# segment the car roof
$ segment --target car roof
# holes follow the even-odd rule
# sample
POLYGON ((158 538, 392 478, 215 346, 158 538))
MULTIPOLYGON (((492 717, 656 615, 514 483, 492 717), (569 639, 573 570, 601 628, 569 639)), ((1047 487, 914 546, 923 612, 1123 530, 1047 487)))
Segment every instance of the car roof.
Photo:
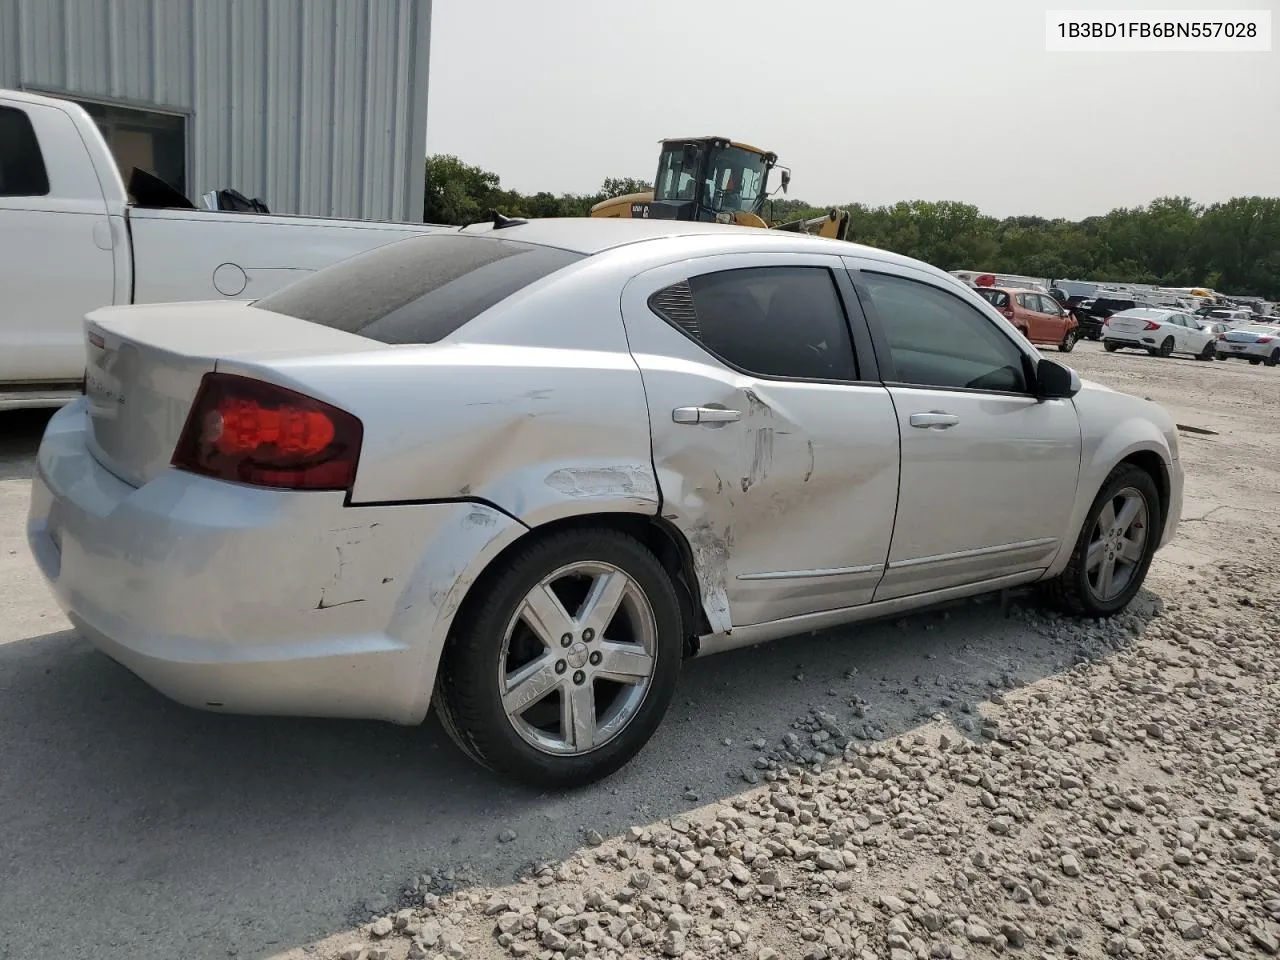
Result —
MULTIPOLYGON (((492 232, 498 238, 556 247, 586 255, 590 255, 628 244, 671 237, 696 236, 757 236, 764 243, 806 238, 804 234, 708 222, 682 221, 644 218, 560 217, 554 218, 533 218, 518 224, 497 228, 487 222, 463 227, 460 232, 469 235, 487 235, 492 232)), ((818 242, 825 238, 807 237, 818 242)))
POLYGON ((961 287, 966 286, 954 277, 926 262, 875 247, 798 232, 705 222, 681 221, 641 218, 558 217, 554 218, 533 218, 517 224, 498 228, 488 222, 470 225, 459 230, 462 235, 483 236, 554 247, 590 256, 621 247, 664 239, 683 237, 705 239, 713 253, 717 241, 721 241, 725 252, 741 252, 746 240, 764 252, 774 249, 817 253, 835 256, 860 257, 920 269, 961 287))

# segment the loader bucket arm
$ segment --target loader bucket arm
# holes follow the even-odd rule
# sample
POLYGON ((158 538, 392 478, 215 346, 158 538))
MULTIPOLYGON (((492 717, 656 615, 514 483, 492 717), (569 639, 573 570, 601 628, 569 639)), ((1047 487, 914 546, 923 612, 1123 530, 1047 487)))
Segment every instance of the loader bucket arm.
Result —
POLYGON ((831 208, 826 215, 807 219, 799 219, 773 225, 775 229, 812 234, 829 238, 843 240, 847 239, 850 216, 849 211, 836 208, 831 208))

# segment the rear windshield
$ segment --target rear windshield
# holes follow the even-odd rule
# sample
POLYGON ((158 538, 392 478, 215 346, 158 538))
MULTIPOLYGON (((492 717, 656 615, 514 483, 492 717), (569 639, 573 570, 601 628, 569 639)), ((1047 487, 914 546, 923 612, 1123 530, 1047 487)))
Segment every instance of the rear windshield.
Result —
POLYGON ((395 242, 335 264, 255 302, 256 307, 391 344, 425 344, 441 340, 490 307, 540 279, 584 258, 582 253, 486 236, 481 237, 452 234, 418 236, 395 242))
POLYGON ((1278 327, 1267 325, 1245 325, 1247 326, 1238 327, 1236 331, 1243 332, 1261 334, 1276 334, 1278 327))
POLYGON ((976 290, 980 295, 994 306, 998 308, 1003 308, 1007 306, 1009 302, 1009 298, 1007 293, 1001 290, 983 289, 976 290))

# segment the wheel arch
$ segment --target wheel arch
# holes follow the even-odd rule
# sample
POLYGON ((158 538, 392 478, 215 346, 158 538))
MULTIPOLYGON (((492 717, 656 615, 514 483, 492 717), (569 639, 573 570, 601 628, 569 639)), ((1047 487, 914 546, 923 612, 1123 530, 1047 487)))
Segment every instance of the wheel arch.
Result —
POLYGON ((1127 463, 1135 465, 1152 476, 1159 495, 1161 540, 1170 517, 1172 486, 1170 461, 1172 457, 1157 427, 1151 422, 1133 416, 1115 425, 1104 441, 1090 449, 1087 444, 1082 463, 1076 501, 1068 527, 1069 535, 1063 539, 1058 554, 1041 579, 1052 579, 1065 569, 1090 507, 1106 479, 1116 467, 1127 463))
POLYGON ((465 617, 470 605, 482 599, 488 582, 516 550, 523 549, 531 543, 569 530, 606 529, 632 536, 653 552, 670 576, 680 602, 685 633, 684 646, 686 658, 695 655, 698 649, 698 638, 712 631, 706 611, 698 599, 701 595, 695 559, 689 542, 674 525, 660 517, 647 514, 610 511, 585 513, 554 519, 536 526, 507 544, 493 556, 467 589, 450 624, 450 630, 465 617))
POLYGON ((1117 463, 1117 466, 1128 463, 1136 466, 1150 475, 1155 483, 1160 499, 1160 528, 1162 535, 1167 523, 1171 504, 1171 480, 1169 468, 1161 454, 1151 449, 1140 449, 1129 454, 1117 463))

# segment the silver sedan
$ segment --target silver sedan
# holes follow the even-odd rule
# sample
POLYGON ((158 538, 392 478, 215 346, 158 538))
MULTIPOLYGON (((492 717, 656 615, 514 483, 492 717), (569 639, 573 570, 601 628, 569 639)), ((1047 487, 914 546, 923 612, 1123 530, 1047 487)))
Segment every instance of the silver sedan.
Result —
POLYGON ((28 526, 30 548, 72 623, 97 646, 175 700, 206 710, 423 721, 432 703, 464 752, 500 772, 545 786, 583 784, 614 771, 639 751, 663 720, 684 659, 1023 584, 1039 584, 1046 602, 1075 615, 1103 618, 1126 609, 1179 520, 1183 482, 1173 421, 1158 405, 1090 384, 1039 352, 981 297, 939 269, 877 249, 777 231, 659 221, 567 219, 491 224, 405 240, 321 271, 253 304, 173 304, 98 310, 87 319, 87 395, 54 416, 41 445, 28 526))
POLYGON ((1255 365, 1260 364, 1275 366, 1280 363, 1280 326, 1253 324, 1233 328, 1219 334, 1216 343, 1218 360, 1244 359, 1255 365))

